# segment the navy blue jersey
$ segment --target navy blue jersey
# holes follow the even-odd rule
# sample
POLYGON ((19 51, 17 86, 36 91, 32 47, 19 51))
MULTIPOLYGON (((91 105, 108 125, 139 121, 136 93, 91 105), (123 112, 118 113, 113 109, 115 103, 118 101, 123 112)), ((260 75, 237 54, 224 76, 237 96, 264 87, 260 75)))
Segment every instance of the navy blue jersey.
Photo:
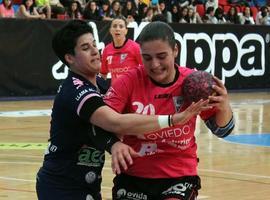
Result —
MULTIPOLYGON (((42 185, 51 186, 64 191, 69 190, 77 191, 82 189, 90 194, 96 199, 100 193, 101 181, 101 172, 105 159, 105 153, 104 148, 97 148, 92 136, 94 130, 89 120, 94 111, 100 107, 105 105, 98 88, 97 88, 90 82, 81 76, 72 72, 70 72, 67 78, 59 88, 58 92, 55 98, 52 110, 50 136, 48 149, 46 150, 43 165, 39 171, 37 177, 37 184, 42 192, 42 185)), ((104 92, 106 90, 105 85, 99 77, 97 82, 104 92)))

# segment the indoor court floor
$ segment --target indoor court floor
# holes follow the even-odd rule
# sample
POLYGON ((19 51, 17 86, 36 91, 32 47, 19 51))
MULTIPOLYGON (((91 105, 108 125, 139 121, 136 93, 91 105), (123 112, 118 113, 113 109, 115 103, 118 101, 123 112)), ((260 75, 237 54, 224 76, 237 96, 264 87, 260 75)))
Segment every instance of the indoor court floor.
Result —
MULTIPOLYGON (((231 102, 233 109, 236 122, 236 126, 232 134, 225 139, 219 139, 210 133, 202 121, 198 120, 196 134, 198 145, 198 154, 200 159, 199 168, 199 174, 202 180, 202 188, 199 194, 199 200, 263 200, 270 199, 270 91, 266 92, 250 92, 246 93, 234 92, 230 94, 231 102)), ((34 100, 32 101, 0 101, 0 200, 8 199, 11 200, 28 200, 37 199, 35 191, 35 175, 40 166, 43 159, 43 153, 46 146, 49 133, 50 111, 52 104, 52 100, 34 100)), ((103 199, 110 200, 113 175, 110 166, 110 159, 107 154, 106 163, 103 172, 103 183, 102 187, 103 199)))

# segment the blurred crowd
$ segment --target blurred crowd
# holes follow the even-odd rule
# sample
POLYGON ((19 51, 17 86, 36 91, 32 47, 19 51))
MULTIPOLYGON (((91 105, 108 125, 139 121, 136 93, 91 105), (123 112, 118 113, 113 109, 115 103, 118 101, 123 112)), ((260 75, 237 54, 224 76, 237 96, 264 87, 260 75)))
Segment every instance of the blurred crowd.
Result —
POLYGON ((270 25, 270 4, 269 0, 165 0, 93 0, 0 0, 0 18, 9 17, 26 18, 55 19, 59 19, 63 20, 68 19, 81 19, 98 21, 107 20, 111 20, 118 16, 124 16, 128 22, 150 22, 154 19, 164 21, 168 23, 201 23, 224 24, 247 24, 270 25))

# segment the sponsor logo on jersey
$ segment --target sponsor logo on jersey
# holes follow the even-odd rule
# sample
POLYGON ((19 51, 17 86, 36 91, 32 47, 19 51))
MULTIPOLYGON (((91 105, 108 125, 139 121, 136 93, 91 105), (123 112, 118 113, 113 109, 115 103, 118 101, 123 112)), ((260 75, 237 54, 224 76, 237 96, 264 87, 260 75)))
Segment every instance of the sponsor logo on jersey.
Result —
POLYGON ((81 165, 95 167, 102 167, 104 163, 105 159, 105 152, 97 150, 97 149, 91 147, 85 146, 83 146, 80 150, 78 154, 78 160, 77 165, 81 165))
POLYGON ((162 150, 158 149, 157 144, 155 143, 142 143, 141 146, 141 150, 140 148, 139 154, 142 156, 146 156, 155 155, 153 154, 164 152, 164 150, 162 150))
POLYGON ((76 86, 76 89, 78 89, 82 86, 84 85, 83 81, 80 80, 80 79, 73 77, 72 78, 74 86, 76 86))
POLYGON ((113 73, 124 73, 128 71, 129 69, 129 67, 121 67, 119 68, 114 68, 110 69, 110 72, 113 73))
POLYGON ((123 63, 125 60, 127 56, 127 53, 123 53, 125 54, 121 54, 120 57, 120 63, 123 63))
POLYGON ((181 127, 170 128, 164 129, 160 131, 154 132, 147 134, 144 135, 146 139, 153 140, 155 140, 167 138, 178 138, 184 135, 187 135, 191 133, 191 129, 189 125, 187 124, 181 127))

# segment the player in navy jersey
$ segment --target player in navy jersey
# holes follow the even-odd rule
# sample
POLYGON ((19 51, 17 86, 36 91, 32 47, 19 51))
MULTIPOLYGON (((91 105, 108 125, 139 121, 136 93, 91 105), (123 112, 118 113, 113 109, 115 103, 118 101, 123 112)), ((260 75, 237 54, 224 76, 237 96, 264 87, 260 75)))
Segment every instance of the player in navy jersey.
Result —
MULTIPOLYGON (((196 200, 200 187, 200 179, 197 173, 197 166, 198 162, 197 153, 197 146, 194 135, 197 115, 183 124, 174 124, 170 127, 155 131, 147 132, 144 135, 134 136, 125 135, 122 141, 130 146, 142 156, 133 159, 133 164, 129 168, 119 175, 114 178, 113 199, 126 200, 139 200, 143 199, 152 200, 196 200)), ((174 37, 174 32, 170 26, 163 22, 152 22, 145 26, 138 39, 141 49, 144 67, 135 68, 122 76, 114 82, 106 94, 104 99, 107 104, 117 111, 123 113, 135 113, 145 115, 172 115, 178 112, 184 112, 187 106, 183 104, 182 89, 182 84, 185 77, 195 70, 178 66, 174 62, 179 50, 174 37)), ((209 96, 210 104, 212 108, 201 112, 200 116, 204 121, 209 129, 218 137, 224 137, 231 133, 234 126, 233 114, 230 105, 227 91, 221 80, 215 78, 217 85, 213 87, 218 96, 209 96)))
MULTIPOLYGON (((101 171, 104 164, 106 150, 112 154, 112 167, 114 172, 119 174, 122 169, 127 169, 128 165, 132 163, 132 156, 139 156, 129 146, 122 143, 114 134, 107 132, 137 134, 158 129, 169 126, 169 120, 172 117, 168 115, 152 116, 144 116, 133 114, 120 114, 104 104, 100 91, 107 91, 102 86, 102 79, 95 76, 99 73, 100 67, 100 57, 99 52, 96 46, 92 28, 84 21, 76 20, 72 20, 55 34, 52 41, 52 46, 54 51, 61 61, 69 67, 69 73, 67 77, 60 86, 54 101, 51 118, 50 136, 48 148, 45 153, 43 165, 37 174, 37 178, 36 187, 38 199, 43 200, 101 200, 101 171)), ((175 123, 183 124, 193 116, 208 107, 208 101, 202 101, 190 106, 187 112, 174 115, 175 123)))
POLYGON ((137 66, 142 65, 142 61, 139 44, 132 40, 126 37, 128 31, 126 19, 121 16, 113 19, 110 26, 110 33, 112 37, 113 41, 106 46, 103 51, 102 58, 102 63, 100 72, 103 78, 107 78, 108 73, 111 73, 111 81, 113 81, 122 74, 137 66))

